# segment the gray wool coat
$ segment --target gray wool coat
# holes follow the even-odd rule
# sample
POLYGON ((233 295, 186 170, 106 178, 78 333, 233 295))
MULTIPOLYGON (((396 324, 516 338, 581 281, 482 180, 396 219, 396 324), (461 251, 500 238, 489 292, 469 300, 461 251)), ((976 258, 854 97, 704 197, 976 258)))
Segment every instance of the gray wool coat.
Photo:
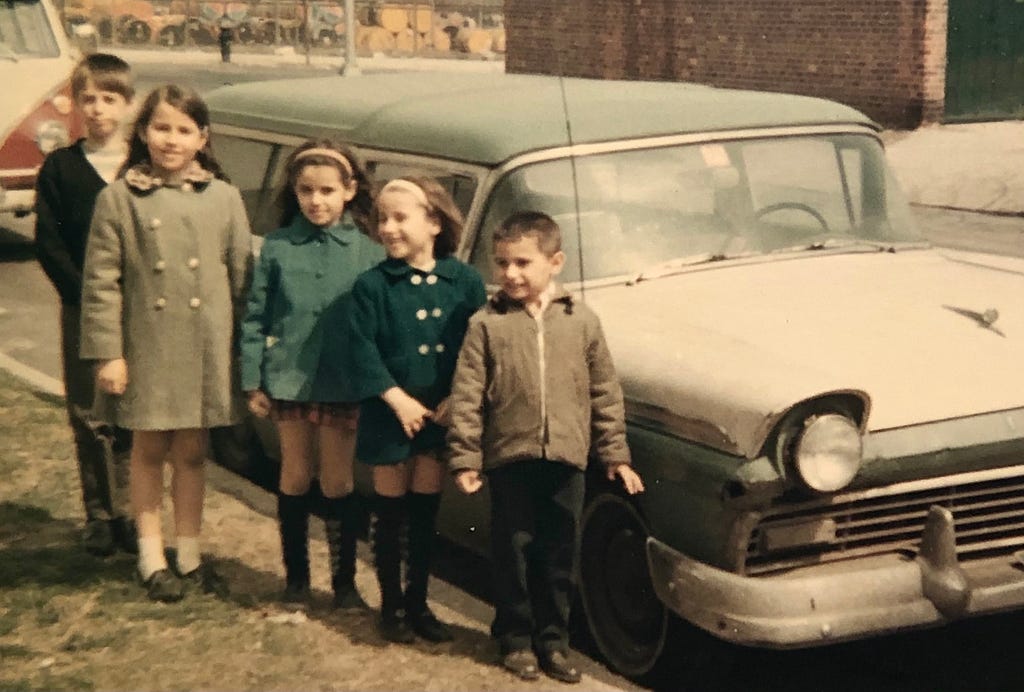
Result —
POLYGON ((251 230, 238 189, 218 179, 175 187, 159 185, 140 190, 119 178, 99 194, 88 239, 83 277, 81 357, 89 359, 107 360, 125 357, 129 381, 124 396, 114 398, 114 423, 132 430, 169 430, 223 426, 241 421, 243 409, 237 360, 236 330, 243 309, 252 265, 251 230))

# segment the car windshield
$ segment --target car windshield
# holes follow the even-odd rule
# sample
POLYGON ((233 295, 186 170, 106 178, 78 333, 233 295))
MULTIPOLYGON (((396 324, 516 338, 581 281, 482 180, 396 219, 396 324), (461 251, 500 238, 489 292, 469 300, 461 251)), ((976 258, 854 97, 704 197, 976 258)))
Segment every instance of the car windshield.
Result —
POLYGON ((867 135, 845 134, 750 139, 623 151, 536 163, 512 170, 494 188, 473 254, 473 263, 489 276, 490 230, 512 211, 532 209, 548 213, 561 225, 567 261, 562 277, 567 282, 583 280, 646 280, 708 262, 808 251, 860 251, 895 250, 923 243, 913 225, 907 204, 885 164, 884 152, 877 140, 867 135))
POLYGON ((0 0, 0 60, 16 61, 27 58, 58 57, 59 48, 52 31, 42 3, 30 0, 0 0))

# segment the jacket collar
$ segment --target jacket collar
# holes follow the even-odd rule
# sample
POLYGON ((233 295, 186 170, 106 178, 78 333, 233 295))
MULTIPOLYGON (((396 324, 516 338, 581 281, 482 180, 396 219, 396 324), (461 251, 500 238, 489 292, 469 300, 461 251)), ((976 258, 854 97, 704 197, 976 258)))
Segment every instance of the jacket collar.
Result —
MULTIPOLYGON (((125 182, 133 190, 142 193, 147 193, 164 186, 173 187, 177 186, 166 183, 164 179, 154 173, 149 162, 143 162, 131 167, 124 175, 125 182)), ((196 161, 192 161, 184 175, 180 188, 188 190, 193 189, 202 191, 214 178, 214 174, 204 168, 196 161)))
MULTIPOLYGON (((522 302, 513 299, 507 296, 504 292, 500 290, 490 298, 489 303, 494 310, 499 313, 504 314, 515 311, 525 311, 525 307, 522 302)), ((575 303, 573 296, 560 284, 556 284, 554 294, 548 307, 548 309, 557 304, 562 305, 566 314, 571 314, 575 303)))
POLYGON ((286 228, 288 240, 295 245, 303 244, 313 240, 323 233, 343 245, 349 245, 355 238, 355 234, 360 231, 347 213, 343 215, 339 222, 327 228, 322 228, 309 222, 304 215, 299 212, 286 228))
POLYGON ((398 277, 403 277, 413 273, 417 273, 423 275, 433 274, 450 281, 455 279, 459 261, 451 256, 437 259, 435 266, 431 271, 427 272, 414 268, 403 260, 390 258, 386 259, 381 265, 382 270, 391 276, 398 277))

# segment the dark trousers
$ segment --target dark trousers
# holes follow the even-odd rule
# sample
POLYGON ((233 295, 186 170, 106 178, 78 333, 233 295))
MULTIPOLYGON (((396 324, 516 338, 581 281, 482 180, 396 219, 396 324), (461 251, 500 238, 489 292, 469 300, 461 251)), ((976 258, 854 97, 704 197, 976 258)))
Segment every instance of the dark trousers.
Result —
POLYGON ((66 406, 74 439, 84 506, 87 520, 106 520, 131 517, 128 489, 129 461, 131 440, 129 431, 111 426, 96 420, 92 415, 94 404, 94 363, 79 358, 80 330, 80 307, 64 305, 61 310, 61 331, 63 370, 66 406))
POLYGON ((567 465, 543 459, 512 463, 488 472, 491 500, 491 525, 496 615, 491 630, 503 653, 532 647, 539 652, 568 651, 569 614, 574 584, 574 562, 577 551, 578 530, 585 496, 585 480, 583 471, 567 465))

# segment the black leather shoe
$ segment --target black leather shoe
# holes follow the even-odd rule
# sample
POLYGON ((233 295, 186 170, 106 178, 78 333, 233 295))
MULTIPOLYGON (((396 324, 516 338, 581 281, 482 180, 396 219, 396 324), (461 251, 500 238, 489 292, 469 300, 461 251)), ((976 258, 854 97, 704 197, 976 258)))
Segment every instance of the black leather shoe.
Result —
POLYGON ((428 608, 416 614, 407 613, 406 618, 409 625, 415 634, 427 641, 435 643, 451 642, 454 638, 449 627, 436 618, 436 617, 428 608))
POLYGON ((202 562, 199 567, 186 574, 181 575, 181 579, 190 589, 196 588, 207 594, 211 594, 223 599, 229 595, 229 588, 227 580, 214 569, 212 565, 202 562))
POLYGON ((529 650, 524 649, 522 650, 515 650, 505 654, 502 660, 502 666, 514 675, 521 679, 529 681, 536 680, 540 677, 536 656, 529 650))
POLYGON ((369 609, 368 605, 361 596, 354 585, 342 585, 335 588, 333 593, 332 608, 346 612, 364 611, 369 609))
POLYGON ((111 522, 99 519, 91 519, 86 522, 82 537, 83 545, 86 551, 94 556, 103 557, 113 555, 117 548, 111 522))
POLYGON ((405 644, 413 643, 415 640, 415 634, 403 616, 399 613, 386 613, 382 615, 378 625, 379 632, 382 638, 389 642, 405 644))
POLYGON ((567 683, 579 683, 581 680, 581 675, 577 669, 570 664, 565 653, 558 651, 553 651, 545 654, 540 661, 540 666, 546 675, 554 679, 567 683))
POLYGON ((147 595, 150 600, 168 603, 180 601, 184 594, 183 582, 170 569, 164 568, 155 572, 141 583, 147 588, 147 595))
POLYGON ((280 597, 280 601, 285 605, 300 608, 308 606, 312 600, 312 596, 310 586, 308 582, 294 582, 292 583, 287 583, 280 597))

